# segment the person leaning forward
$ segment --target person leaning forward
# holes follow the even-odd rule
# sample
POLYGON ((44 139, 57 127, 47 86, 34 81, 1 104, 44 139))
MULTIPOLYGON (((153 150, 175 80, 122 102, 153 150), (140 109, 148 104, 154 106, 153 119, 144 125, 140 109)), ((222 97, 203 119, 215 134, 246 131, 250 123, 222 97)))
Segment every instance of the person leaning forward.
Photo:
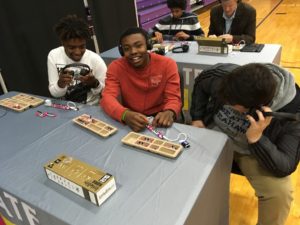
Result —
POLYGON ((208 37, 219 37, 224 38, 227 43, 231 43, 236 44, 243 40, 247 44, 254 43, 256 38, 256 10, 250 4, 244 3, 240 0, 219 0, 220 4, 212 8, 210 12, 210 24, 208 33, 208 37))
POLYGON ((193 41, 195 36, 204 36, 204 33, 202 29, 198 20, 198 16, 194 13, 186 12, 187 2, 186 0, 167 0, 167 7, 171 10, 171 14, 161 19, 153 28, 153 35, 157 40, 159 42, 163 42, 163 40, 193 41))
POLYGON ((242 66, 231 64, 218 64, 205 70, 196 78, 192 98, 191 114, 192 118, 192 125, 200 128, 204 127, 223 132, 229 137, 228 144, 229 148, 234 151, 234 160, 253 188, 258 199, 258 225, 284 225, 289 213, 293 196, 293 188, 289 175, 296 170, 300 156, 300 122, 268 116, 264 116, 263 112, 278 111, 288 113, 298 113, 300 103, 300 93, 298 85, 296 85, 292 74, 275 64, 263 64, 253 63, 242 66))

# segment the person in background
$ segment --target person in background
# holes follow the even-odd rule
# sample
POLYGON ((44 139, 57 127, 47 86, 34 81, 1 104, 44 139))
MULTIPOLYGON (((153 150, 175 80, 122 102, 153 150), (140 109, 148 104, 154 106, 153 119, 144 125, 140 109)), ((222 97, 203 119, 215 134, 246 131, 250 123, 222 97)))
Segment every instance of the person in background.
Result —
POLYGON ((295 83, 292 74, 276 65, 252 63, 242 66, 231 64, 218 64, 204 71, 196 78, 192 98, 191 114, 192 118, 192 125, 200 128, 205 127, 226 133, 228 137, 228 146, 234 153, 234 160, 253 188, 258 199, 258 225, 284 225, 289 213, 293 196, 293 191, 290 174, 296 170, 300 157, 300 122, 263 115, 264 112, 278 111, 282 112, 295 113, 299 111, 300 99, 299 87, 295 83))
POLYGON ((236 44, 243 40, 247 44, 254 43, 256 38, 256 11, 253 7, 246 3, 241 2, 241 0, 219 0, 220 4, 212 8, 210 12, 210 23, 208 35, 210 37, 220 37, 225 39, 227 43, 231 43, 236 44))
POLYGON ((98 104, 101 90, 103 89, 104 85, 107 67, 102 59, 98 54, 86 49, 87 42, 91 37, 87 23, 82 19, 74 15, 67 15, 66 17, 62 18, 54 28, 54 29, 60 40, 62 46, 53 49, 49 52, 47 64, 48 68, 49 90, 52 96, 58 98, 63 98, 67 100, 93 105, 94 104, 98 104), (81 72, 80 76, 76 77, 72 74, 71 67, 69 69, 63 70, 64 67, 69 65, 72 64, 75 69, 85 68, 85 64, 89 67, 90 71, 81 72), (87 74, 83 72, 88 72, 87 74))
POLYGON ((153 36, 158 40, 156 41, 161 42, 165 39, 178 40, 182 41, 186 40, 189 41, 194 40, 194 36, 204 36, 204 33, 201 27, 196 14, 185 12, 187 4, 186 0, 167 0, 167 6, 171 11, 171 15, 168 16, 162 19, 157 23, 153 29, 153 36))
POLYGON ((130 126, 132 130, 137 131, 143 130, 149 122, 146 116, 154 116, 152 124, 154 126, 168 127, 172 125, 181 109, 180 79, 177 66, 175 61, 169 58, 153 53, 148 53, 149 45, 147 32, 140 28, 134 27, 126 30, 121 36, 119 42, 119 49, 120 53, 123 57, 113 61, 108 68, 105 88, 104 88, 100 105, 108 115, 117 120, 130 126))

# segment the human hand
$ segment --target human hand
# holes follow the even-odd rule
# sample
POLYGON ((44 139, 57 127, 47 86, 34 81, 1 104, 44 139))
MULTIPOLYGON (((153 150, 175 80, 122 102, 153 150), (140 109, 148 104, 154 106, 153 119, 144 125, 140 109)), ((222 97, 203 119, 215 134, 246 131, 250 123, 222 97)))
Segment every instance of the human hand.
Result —
MULTIPOLYGON (((258 121, 255 120, 252 116, 248 115, 247 114, 247 118, 250 122, 250 126, 247 131, 246 134, 249 144, 257 142, 261 137, 265 129, 270 123, 272 119, 272 117, 266 116, 268 117, 264 117, 262 112, 260 110, 256 110, 256 112, 258 116, 258 121)), ((263 106, 262 109, 265 112, 271 112, 272 110, 268 107, 263 106)))
POLYGON ((189 38, 191 36, 187 34, 186 33, 182 31, 177 33, 176 33, 175 37, 180 40, 185 40, 189 38))
POLYGON ((136 112, 134 112, 129 110, 127 111, 125 116, 124 121, 133 131, 138 132, 144 129, 148 123, 148 120, 146 116, 140 113, 136 112))
POLYGON ((61 73, 59 77, 59 79, 57 83, 60 88, 64 88, 69 85, 70 85, 73 80, 73 75, 72 77, 71 73, 65 72, 67 73, 61 73))
POLYGON ((154 32, 156 38, 159 43, 162 43, 163 41, 163 37, 162 33, 158 32, 154 32))
POLYGON ((92 74, 92 72, 90 72, 90 73, 84 76, 80 76, 77 78, 76 79, 81 81, 84 84, 88 86, 93 88, 97 88, 99 84, 99 82, 92 74))
POLYGON ((173 124, 174 120, 175 114, 172 110, 167 110, 165 111, 159 112, 155 117, 152 122, 152 125, 155 127, 169 127, 173 124))
POLYGON ((205 126, 202 120, 195 120, 193 121, 192 121, 191 125, 199 128, 205 128, 205 126))
POLYGON ((228 43, 232 43, 233 39, 233 36, 229 34, 226 34, 218 36, 221 38, 224 38, 227 44, 228 43))

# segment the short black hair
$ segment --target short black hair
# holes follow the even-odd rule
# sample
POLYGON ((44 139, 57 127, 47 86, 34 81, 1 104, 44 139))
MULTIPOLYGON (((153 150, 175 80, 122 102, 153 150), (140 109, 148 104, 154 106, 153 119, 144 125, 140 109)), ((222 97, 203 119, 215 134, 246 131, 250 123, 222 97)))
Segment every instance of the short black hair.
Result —
POLYGON ((187 5, 187 4, 186 0, 167 0, 167 5, 169 9, 176 8, 182 8, 180 9, 185 10, 187 5))
POLYGON ((258 108, 264 105, 270 104, 275 94, 277 86, 277 83, 271 71, 265 66, 261 64, 257 63, 252 63, 239 67, 234 70, 229 74, 224 76, 220 84, 218 95, 219 99, 223 104, 236 105, 241 105, 247 108, 258 108))
POLYGON ((61 41, 66 41, 71 39, 78 38, 87 40, 90 39, 91 35, 88 24, 82 19, 78 17, 76 16, 78 15, 67 15, 59 20, 59 21, 54 27, 54 29, 61 41))
POLYGON ((146 31, 143 29, 139 27, 131 27, 129 28, 122 33, 119 40, 119 44, 121 47, 122 43, 122 40, 126 37, 133 34, 142 34, 145 39, 145 40, 147 44, 148 39, 148 35, 147 31, 146 31))

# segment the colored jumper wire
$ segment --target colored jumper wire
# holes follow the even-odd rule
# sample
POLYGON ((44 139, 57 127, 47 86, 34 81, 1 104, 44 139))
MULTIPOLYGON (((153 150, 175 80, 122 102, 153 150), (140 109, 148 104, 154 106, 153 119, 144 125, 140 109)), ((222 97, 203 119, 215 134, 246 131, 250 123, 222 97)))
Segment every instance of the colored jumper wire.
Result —
POLYGON ((187 135, 184 133, 179 133, 176 139, 170 139, 167 137, 161 132, 155 129, 152 125, 148 124, 147 126, 146 124, 147 129, 149 130, 157 136, 158 138, 167 140, 168 141, 174 142, 177 141, 185 148, 189 148, 190 146, 190 145, 187 140, 187 135), (185 139, 179 139, 183 134, 184 138, 185 139))

